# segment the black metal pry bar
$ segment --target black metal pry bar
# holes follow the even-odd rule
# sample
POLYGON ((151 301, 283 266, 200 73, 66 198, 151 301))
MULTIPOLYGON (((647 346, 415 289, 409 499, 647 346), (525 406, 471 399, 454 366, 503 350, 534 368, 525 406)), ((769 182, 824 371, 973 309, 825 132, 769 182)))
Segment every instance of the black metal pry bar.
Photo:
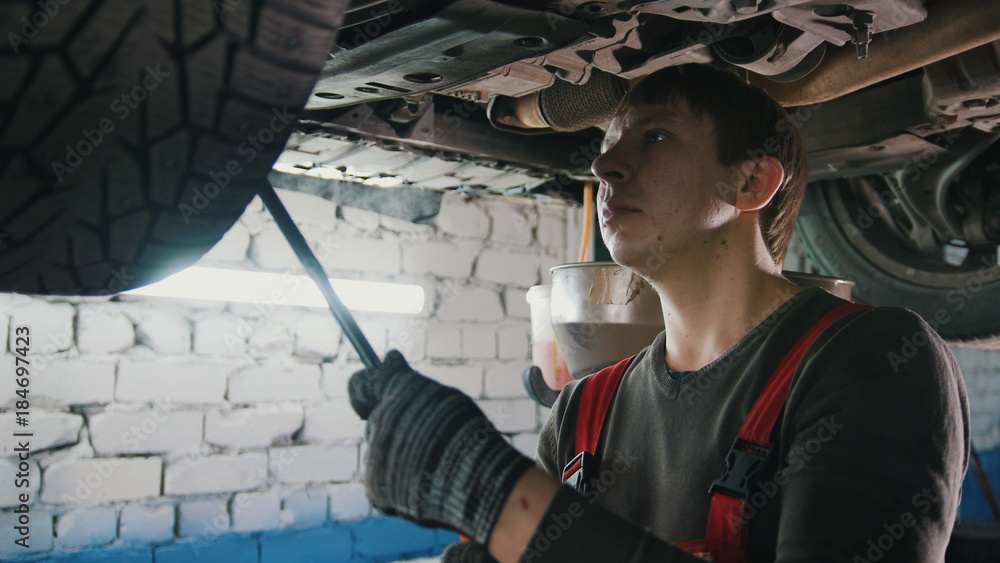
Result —
POLYGON ((349 309, 339 299, 322 267, 310 248, 307 242, 285 208, 271 184, 267 182, 260 190, 259 195, 284 236, 300 260, 309 276, 316 283, 327 302, 331 311, 342 328, 343 332, 359 355, 361 360, 368 369, 377 369, 380 365, 380 361, 370 344, 361 331, 349 309))

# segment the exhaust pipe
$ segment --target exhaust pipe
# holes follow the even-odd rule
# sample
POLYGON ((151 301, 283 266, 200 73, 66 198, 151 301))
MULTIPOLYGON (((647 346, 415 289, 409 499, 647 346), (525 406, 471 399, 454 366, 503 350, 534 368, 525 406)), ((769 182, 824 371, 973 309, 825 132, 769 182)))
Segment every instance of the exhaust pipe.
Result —
POLYGON ((487 108, 487 114, 490 121, 497 129, 536 134, 554 131, 565 132, 577 131, 596 126, 606 126, 627 90, 628 82, 612 74, 593 68, 589 80, 583 85, 575 85, 559 79, 550 88, 517 98, 498 96, 492 98, 487 108))

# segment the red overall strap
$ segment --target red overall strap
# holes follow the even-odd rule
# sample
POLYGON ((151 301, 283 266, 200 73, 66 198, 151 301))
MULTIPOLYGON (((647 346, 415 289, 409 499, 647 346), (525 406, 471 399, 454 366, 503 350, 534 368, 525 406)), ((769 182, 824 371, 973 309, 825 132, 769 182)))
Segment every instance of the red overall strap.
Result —
POLYGON ((754 474, 764 466, 771 445, 770 436, 786 401, 794 375, 805 353, 825 329, 838 319, 854 310, 869 307, 861 304, 847 303, 832 310, 823 317, 794 345, 771 376, 740 429, 737 440, 727 457, 727 468, 723 476, 713 484, 710 510, 705 540, 676 543, 678 547, 699 555, 711 555, 716 563, 742 563, 746 561, 746 552, 749 536, 749 519, 743 516, 743 509, 747 491, 737 492, 725 486, 736 480, 749 487, 748 475, 735 475, 735 479, 728 478, 733 469, 748 468, 754 474))
POLYGON ((621 381, 634 355, 614 365, 603 369, 593 375, 584 383, 578 413, 575 449, 579 452, 587 452, 591 455, 595 455, 603 426, 609 409, 621 381))

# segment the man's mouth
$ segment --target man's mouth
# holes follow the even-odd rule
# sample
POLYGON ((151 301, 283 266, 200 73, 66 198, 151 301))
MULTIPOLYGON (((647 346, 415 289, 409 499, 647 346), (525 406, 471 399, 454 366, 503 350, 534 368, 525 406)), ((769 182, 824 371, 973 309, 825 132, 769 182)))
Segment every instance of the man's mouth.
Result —
POLYGON ((625 217, 641 212, 639 209, 623 203, 611 200, 602 204, 601 220, 605 224, 617 221, 625 217))

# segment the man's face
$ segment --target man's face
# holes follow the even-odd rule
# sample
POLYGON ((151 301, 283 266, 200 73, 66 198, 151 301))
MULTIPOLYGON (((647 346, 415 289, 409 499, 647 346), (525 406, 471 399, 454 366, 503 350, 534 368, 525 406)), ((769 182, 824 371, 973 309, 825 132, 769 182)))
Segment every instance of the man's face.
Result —
POLYGON ((708 117, 695 115, 685 103, 636 106, 612 121, 605 137, 602 153, 591 168, 600 180, 598 195, 598 210, 601 233, 614 261, 645 275, 655 275, 656 271, 669 264, 671 258, 709 252, 720 235, 720 227, 738 217, 738 211, 726 201, 732 193, 726 191, 731 185, 733 170, 719 162, 714 127, 708 117))

